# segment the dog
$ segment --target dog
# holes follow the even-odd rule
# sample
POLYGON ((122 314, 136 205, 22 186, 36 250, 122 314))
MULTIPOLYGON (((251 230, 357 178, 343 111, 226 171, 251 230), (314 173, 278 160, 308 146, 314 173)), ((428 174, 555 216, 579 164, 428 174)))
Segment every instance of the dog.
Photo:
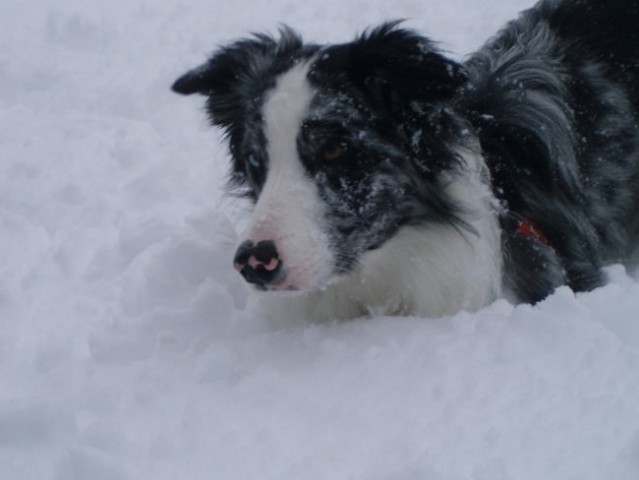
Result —
POLYGON ((520 303, 537 303, 565 283, 575 291, 589 291, 605 283, 604 265, 628 260, 639 242, 639 3, 633 0, 543 0, 511 22, 463 63, 447 57, 431 40, 392 21, 366 31, 350 43, 331 45, 306 44, 292 29, 283 26, 278 36, 260 34, 226 45, 201 66, 187 72, 172 85, 176 93, 206 95, 206 110, 213 125, 224 129, 232 161, 229 186, 255 205, 249 227, 233 261, 236 270, 254 287, 298 306, 314 319, 335 319, 374 315, 410 315, 439 318, 463 310, 474 311, 501 297, 520 303))

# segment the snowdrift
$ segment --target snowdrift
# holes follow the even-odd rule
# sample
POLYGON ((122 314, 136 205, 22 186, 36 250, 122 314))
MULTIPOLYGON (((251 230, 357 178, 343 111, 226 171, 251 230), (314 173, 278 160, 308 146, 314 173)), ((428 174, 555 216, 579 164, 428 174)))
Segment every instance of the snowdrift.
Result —
POLYGON ((346 40, 368 25, 392 18, 409 18, 408 25, 443 41, 444 47, 461 55, 470 51, 530 1, 446 1, 299 2, 256 0, 246 2, 119 0, 108 2, 9 0, 0 5, 0 383, 0 477, 13 480, 270 479, 454 480, 637 479, 639 462, 639 283, 617 266, 610 269, 611 284, 592 293, 576 295, 564 287, 538 306, 513 306, 501 300, 475 314, 463 313, 443 319, 377 318, 314 326, 294 317, 266 321, 230 265, 243 206, 221 195, 227 160, 216 133, 207 128, 199 99, 182 99, 169 92, 171 81, 220 43, 255 31, 272 30, 283 20, 317 42, 346 40))

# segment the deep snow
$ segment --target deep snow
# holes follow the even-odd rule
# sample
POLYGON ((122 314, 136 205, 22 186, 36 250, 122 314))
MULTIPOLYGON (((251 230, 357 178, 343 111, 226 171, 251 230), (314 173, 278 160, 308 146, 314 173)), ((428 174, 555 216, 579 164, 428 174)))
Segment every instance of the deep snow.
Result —
POLYGON ((469 52, 532 0, 467 0, 325 1, 115 0, 104 2, 77 0, 2 0, 0 14, 0 478, 15 480, 274 479, 469 480, 639 479, 639 284, 618 267, 611 268, 612 284, 591 293, 576 295, 564 288, 538 306, 512 306, 502 300, 477 313, 432 320, 413 318, 378 318, 314 326, 294 317, 268 323, 251 303, 231 265, 239 216, 245 208, 220 194, 227 162, 217 134, 206 126, 199 98, 181 98, 168 91, 173 80, 221 43, 253 31, 274 30, 280 21, 293 25, 315 42, 347 40, 370 24, 393 18, 408 18, 407 24, 442 41, 445 48, 459 56, 469 52))

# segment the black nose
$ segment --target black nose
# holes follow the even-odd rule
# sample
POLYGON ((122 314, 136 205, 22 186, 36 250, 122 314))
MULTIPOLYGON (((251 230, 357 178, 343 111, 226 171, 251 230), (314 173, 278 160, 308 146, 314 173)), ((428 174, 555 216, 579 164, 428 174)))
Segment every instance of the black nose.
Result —
POLYGON ((265 289, 267 285, 276 283, 281 280, 282 266, 277 250, 273 241, 261 241, 255 244, 251 241, 246 241, 240 245, 234 258, 234 265, 236 270, 244 277, 247 282, 255 284, 260 288, 265 289))

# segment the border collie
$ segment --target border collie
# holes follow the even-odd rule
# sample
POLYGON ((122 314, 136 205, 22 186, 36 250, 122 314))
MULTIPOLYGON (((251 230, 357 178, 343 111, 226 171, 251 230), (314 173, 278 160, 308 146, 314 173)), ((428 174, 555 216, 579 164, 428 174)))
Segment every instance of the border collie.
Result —
POLYGON ((446 57, 431 40, 390 22, 368 31, 349 43, 330 45, 306 44, 288 27, 275 37, 260 34, 230 44, 176 81, 172 89, 182 94, 203 93, 211 122, 225 131, 232 159, 230 186, 254 203, 250 225, 233 261, 236 269, 257 289, 271 292, 298 291, 284 300, 302 306, 313 319, 350 318, 370 314, 441 316, 464 310, 476 310, 503 295, 515 302, 538 302, 563 283, 578 291, 588 291, 604 283, 603 265, 629 259, 639 235, 639 3, 634 0, 543 0, 513 21, 463 64, 446 57))

